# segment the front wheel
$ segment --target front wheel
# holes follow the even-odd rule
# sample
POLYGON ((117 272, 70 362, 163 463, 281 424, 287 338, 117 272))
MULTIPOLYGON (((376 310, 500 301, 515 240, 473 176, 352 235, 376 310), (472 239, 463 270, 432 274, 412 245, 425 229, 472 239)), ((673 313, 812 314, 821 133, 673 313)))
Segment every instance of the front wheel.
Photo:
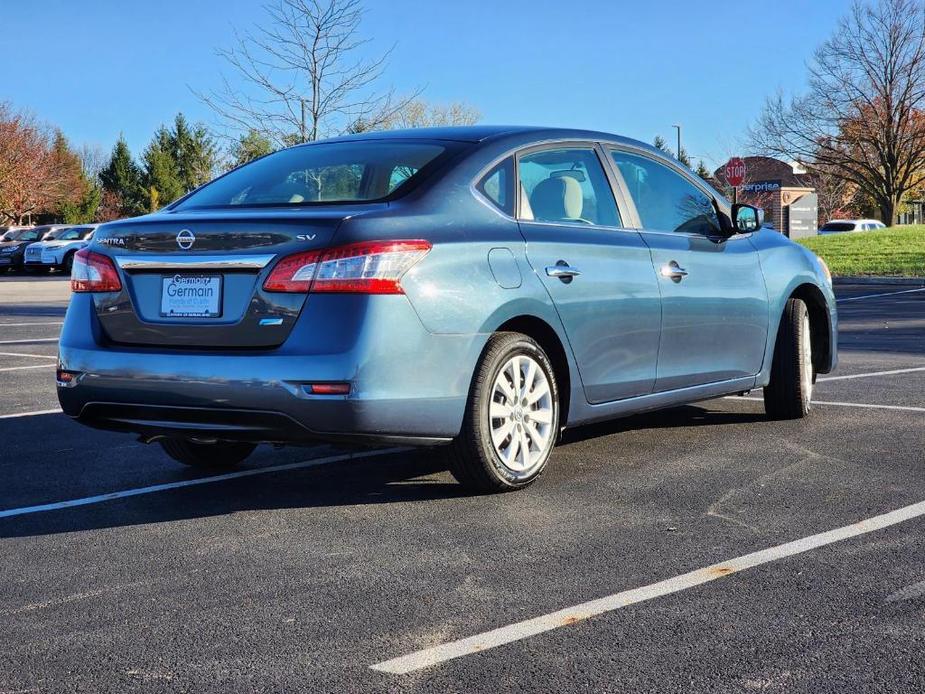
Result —
POLYGON ((799 299, 788 299, 778 332, 772 363, 770 383, 764 388, 764 402, 767 415, 773 419, 798 419, 806 416, 811 408, 811 398, 815 376, 812 357, 812 344, 809 314, 805 303, 799 299))
POLYGON ((256 447, 255 444, 243 442, 232 442, 224 441, 205 443, 201 443, 179 438, 166 438, 159 441, 163 449, 172 459, 184 464, 195 467, 217 469, 225 469, 234 467, 250 455, 256 447))
POLYGON ((551 363, 542 348, 530 337, 517 333, 499 333, 491 337, 477 366, 470 393, 461 434, 447 449, 452 474, 466 488, 479 493, 509 491, 527 486, 538 478, 545 468, 557 438, 559 429, 559 402, 556 379, 551 363))

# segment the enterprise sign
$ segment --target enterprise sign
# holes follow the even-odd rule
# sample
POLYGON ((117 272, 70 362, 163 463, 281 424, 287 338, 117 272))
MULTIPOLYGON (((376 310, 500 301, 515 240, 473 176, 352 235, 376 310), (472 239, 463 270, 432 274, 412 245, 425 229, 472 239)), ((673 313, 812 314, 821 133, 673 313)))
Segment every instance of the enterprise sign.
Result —
POLYGON ((753 193, 776 192, 781 190, 781 180, 770 180, 768 181, 761 181, 749 183, 742 186, 741 189, 744 192, 753 193))

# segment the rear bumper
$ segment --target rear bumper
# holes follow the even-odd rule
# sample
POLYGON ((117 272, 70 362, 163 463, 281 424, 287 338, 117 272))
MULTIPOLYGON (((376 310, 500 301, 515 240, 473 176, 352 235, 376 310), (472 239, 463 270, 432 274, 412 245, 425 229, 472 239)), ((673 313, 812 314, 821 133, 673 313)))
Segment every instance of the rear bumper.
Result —
POLYGON ((312 296, 286 342, 274 350, 224 352, 133 348, 107 345, 96 317, 91 294, 74 294, 60 339, 60 368, 80 373, 75 385, 57 388, 63 412, 92 427, 134 432, 146 437, 167 435, 265 442, 296 443, 320 439, 364 443, 386 441, 431 444, 448 441, 460 431, 472 373, 488 335, 436 335, 426 331, 405 296, 366 296, 344 295, 312 296), (304 385, 319 382, 350 382, 349 396, 312 395, 304 385), (361 321, 345 321, 344 316, 363 311, 361 321), (341 330, 345 322, 357 326, 352 331, 341 330))

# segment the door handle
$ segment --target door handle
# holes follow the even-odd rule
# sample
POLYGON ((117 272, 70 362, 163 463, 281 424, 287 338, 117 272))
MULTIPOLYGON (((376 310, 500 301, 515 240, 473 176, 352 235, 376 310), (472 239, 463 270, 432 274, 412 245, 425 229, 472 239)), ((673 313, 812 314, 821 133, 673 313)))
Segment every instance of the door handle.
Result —
POLYGON ((547 266, 545 269, 547 276, 558 278, 565 283, 571 282, 573 278, 581 274, 579 269, 569 266, 567 262, 563 260, 559 260, 555 266, 547 266))
POLYGON ((676 283, 679 283, 684 277, 688 276, 688 272, 684 268, 680 267, 676 261, 672 260, 668 264, 661 267, 660 272, 662 276, 670 279, 676 283))

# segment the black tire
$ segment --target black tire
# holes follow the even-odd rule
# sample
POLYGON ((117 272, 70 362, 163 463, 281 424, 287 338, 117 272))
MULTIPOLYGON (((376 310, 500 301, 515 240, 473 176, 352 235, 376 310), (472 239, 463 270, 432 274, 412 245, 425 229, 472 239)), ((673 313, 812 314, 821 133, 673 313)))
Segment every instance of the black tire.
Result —
POLYGON ((255 444, 243 442, 228 442, 200 443, 178 438, 166 438, 159 440, 163 450, 173 459, 183 464, 195 467, 216 469, 231 468, 236 466, 250 455, 256 447, 255 444))
POLYGON ((774 420, 796 419, 804 417, 810 412, 812 388, 815 378, 811 355, 811 335, 809 327, 809 315, 805 303, 799 299, 789 299, 786 304, 777 335, 771 370, 770 382, 764 389, 764 399, 766 414, 774 420))
POLYGON ((63 260, 62 264, 59 269, 65 274, 70 275, 72 269, 75 252, 72 251, 67 254, 63 260))
POLYGON ((545 469, 559 433, 559 399, 554 369, 547 355, 533 339, 520 333, 506 332, 493 335, 489 340, 477 365, 471 386, 462 428, 459 436, 445 450, 450 470, 459 483, 469 490, 478 493, 495 493, 520 489, 534 482, 545 469), (494 446, 491 429, 492 421, 489 415, 494 385, 502 369, 514 357, 520 355, 529 357, 540 367, 546 379, 551 395, 551 420, 548 445, 528 471, 517 473, 506 466, 494 446))

